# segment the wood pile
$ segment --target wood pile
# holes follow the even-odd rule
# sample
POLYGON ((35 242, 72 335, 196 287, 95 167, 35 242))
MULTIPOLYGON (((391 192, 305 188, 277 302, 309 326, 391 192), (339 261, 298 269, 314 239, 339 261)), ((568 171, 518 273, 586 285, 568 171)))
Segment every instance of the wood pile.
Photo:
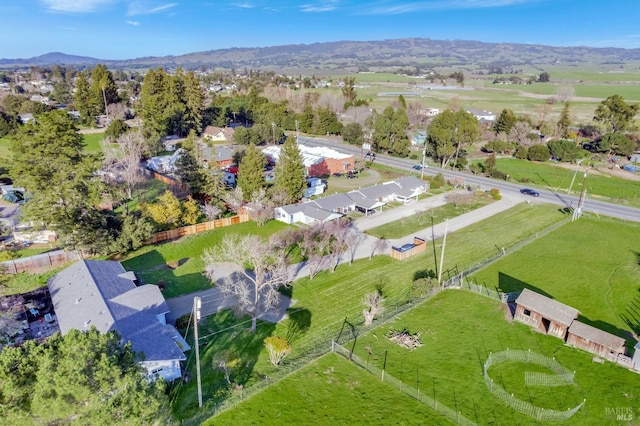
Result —
POLYGON ((411 350, 422 346, 420 339, 421 332, 414 333, 416 334, 411 334, 408 330, 404 329, 401 331, 390 329, 389 333, 384 336, 391 341, 404 348, 411 350))

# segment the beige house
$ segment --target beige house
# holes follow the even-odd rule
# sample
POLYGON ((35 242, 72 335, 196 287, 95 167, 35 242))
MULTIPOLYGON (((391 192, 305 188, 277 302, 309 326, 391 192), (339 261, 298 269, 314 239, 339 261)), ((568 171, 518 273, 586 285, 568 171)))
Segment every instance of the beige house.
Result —
POLYGON ((203 139, 213 142, 233 142, 234 129, 230 127, 221 128, 213 126, 207 126, 203 133, 203 139))

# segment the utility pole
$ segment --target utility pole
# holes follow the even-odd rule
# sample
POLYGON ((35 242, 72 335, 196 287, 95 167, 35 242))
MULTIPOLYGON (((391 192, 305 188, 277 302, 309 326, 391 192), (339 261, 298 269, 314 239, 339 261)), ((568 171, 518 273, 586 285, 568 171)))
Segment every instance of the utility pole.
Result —
POLYGON ((448 231, 448 217, 445 222, 445 231, 443 239, 441 255, 440 264, 438 274, 438 285, 442 287, 442 274, 444 259, 445 250, 447 233, 448 231))
POLYGON ((424 179, 424 171, 426 159, 426 146, 423 150, 423 155, 421 167, 421 179, 424 179))
POLYGON ((197 380, 198 400, 199 408, 203 407, 202 406, 202 396, 201 379, 200 364, 199 349, 198 326, 198 321, 200 320, 201 298, 199 297, 194 297, 193 313, 194 317, 194 340, 196 355, 197 380))
POLYGON ((577 208, 573 211, 572 220, 573 222, 581 217, 585 197, 586 189, 586 183, 587 173, 588 169, 585 169, 584 176, 582 184, 582 188, 577 208))
POLYGON ((582 161, 582 159, 578 160, 577 161, 577 166, 573 176, 569 187, 567 191, 567 193, 570 193, 575 180, 577 174, 579 170, 580 165, 582 161))

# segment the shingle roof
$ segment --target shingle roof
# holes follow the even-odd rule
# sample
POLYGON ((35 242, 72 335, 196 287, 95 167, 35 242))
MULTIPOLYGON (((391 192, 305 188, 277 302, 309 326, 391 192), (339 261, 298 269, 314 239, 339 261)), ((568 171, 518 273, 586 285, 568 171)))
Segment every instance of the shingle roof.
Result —
POLYGON ((57 318, 63 335, 72 329, 85 330, 92 326, 102 333, 114 330, 120 334, 124 341, 131 341, 135 351, 145 353, 146 360, 185 359, 184 355, 177 346, 172 336, 177 335, 177 331, 171 326, 162 324, 157 316, 169 312, 168 307, 157 286, 149 285, 137 286, 119 262, 111 261, 81 260, 62 271, 49 280, 48 284, 57 318))
POLYGON ((319 207, 326 210, 333 211, 343 207, 348 206, 354 205, 354 201, 345 194, 343 193, 337 193, 328 196, 317 199, 311 202, 314 203, 319 207))
POLYGON ((586 324, 576 320, 571 325, 568 332, 582 338, 583 338, 612 350, 619 350, 625 343, 625 339, 586 324))
POLYGON ((528 289, 524 289, 517 299, 516 304, 524 307, 531 311, 540 313, 543 317, 554 321, 566 326, 571 325, 572 321, 578 316, 579 312, 578 310, 542 295, 534 292, 528 289))

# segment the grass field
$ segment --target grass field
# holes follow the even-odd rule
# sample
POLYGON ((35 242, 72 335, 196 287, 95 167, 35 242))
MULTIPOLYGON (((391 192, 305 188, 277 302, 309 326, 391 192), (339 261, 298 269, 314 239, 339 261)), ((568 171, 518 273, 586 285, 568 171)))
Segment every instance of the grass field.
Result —
POLYGON ((394 239, 403 237, 424 229, 434 224, 442 223, 446 218, 455 217, 472 211, 489 204, 493 200, 483 195, 478 197, 470 204, 456 206, 450 203, 428 210, 430 211, 417 214, 367 230, 367 234, 380 238, 389 239, 394 239))
POLYGON ((220 241, 225 234, 231 233, 260 235, 266 237, 279 230, 283 229, 288 226, 278 221, 270 221, 264 227, 259 227, 253 221, 182 238, 178 240, 161 244, 146 246, 127 255, 126 259, 122 262, 125 269, 136 271, 145 283, 150 283, 154 284, 161 280, 165 282, 164 296, 168 298, 212 287, 210 281, 203 275, 204 269, 204 264, 201 257, 205 249, 213 246, 220 241), (166 264, 176 260, 180 265, 174 269, 167 268, 166 264))
POLYGON ((105 136, 104 133, 95 133, 91 134, 85 134, 83 135, 85 146, 86 152, 91 153, 95 153, 102 152, 101 142, 103 141, 105 136))
POLYGON ((637 323, 627 323, 623 317, 634 318, 626 311, 631 308, 640 288, 640 250, 636 236, 640 236, 640 224, 605 218, 584 217, 578 221, 572 222, 545 236, 475 274, 471 278, 492 288, 497 287, 504 292, 519 291, 525 288, 544 293, 579 310, 582 321, 626 338, 630 331, 640 332, 640 328, 637 323))
MULTIPOLYGON (((211 360, 214 354, 229 349, 226 345, 232 342, 233 347, 243 347, 238 353, 249 354, 242 361, 246 371, 239 373, 244 379, 241 383, 248 385, 262 382, 261 376, 275 374, 262 347, 262 338, 272 334, 285 336, 292 342, 293 350, 289 360, 298 359, 328 346, 331 339, 335 338, 344 324, 345 319, 355 324, 362 323, 362 299, 365 294, 375 290, 377 286, 383 288, 387 301, 387 309, 390 314, 403 307, 411 297, 411 287, 415 274, 434 267, 433 253, 429 248, 425 253, 403 261, 397 261, 387 256, 375 256, 372 260, 366 259, 357 261, 352 265, 340 265, 334 273, 321 272, 312 280, 305 278, 296 281, 288 293, 295 302, 289 310, 289 318, 275 325, 260 322, 258 328, 261 338, 254 339, 247 335, 248 324, 245 320, 232 320, 227 313, 220 313, 203 321, 206 328, 216 334, 201 351, 202 359, 211 360), (243 343, 245 338, 251 338, 250 343, 243 343)), ((506 248, 565 217, 553 206, 531 206, 523 203, 505 212, 449 235, 447 241, 447 258, 445 269, 457 265, 462 268, 476 264, 480 261, 492 256, 497 252, 496 245, 506 248)), ((195 397, 195 382, 184 383, 177 395, 173 413, 180 418, 186 418, 192 415, 197 404, 195 397)), ((210 367, 203 373, 203 382, 221 384, 221 374, 210 367)), ((227 395, 216 395, 210 391, 204 400, 219 401, 227 395)), ((139 270, 128 263, 128 269, 139 270)), ((194 377, 193 362, 189 366, 194 377)), ((200 332, 201 336, 206 336, 208 332, 200 332)), ((183 255, 165 256, 179 258, 183 255)), ((210 366, 211 361, 201 363, 210 366)), ((184 285, 190 285, 187 279, 184 285)))
POLYGON ((393 387, 364 372, 360 368, 337 355, 329 354, 313 362, 299 372, 241 404, 236 408, 222 413, 218 416, 204 423, 206 425, 218 425, 293 424, 301 425, 324 424, 330 425, 387 424, 418 424, 439 425, 452 424, 422 404, 409 397, 393 387))
POLYGON ((499 302, 465 291, 447 290, 417 308, 358 338, 355 351, 362 358, 381 368, 386 355, 386 371, 410 386, 419 386, 422 391, 479 424, 542 424, 507 407, 487 390, 482 373, 482 366, 489 354, 508 349, 530 350, 556 359, 565 367, 575 372, 575 385, 554 387, 524 387, 522 376, 525 370, 540 371, 538 366, 509 362, 492 367, 489 372, 496 382, 518 397, 544 408, 563 410, 577 406, 586 398, 584 408, 563 424, 599 425, 620 424, 607 415, 607 407, 637 407, 640 403, 640 382, 635 374, 611 363, 592 363, 592 355, 563 345, 562 340, 537 333, 525 325, 506 321, 499 302), (401 330, 406 327, 411 333, 420 332, 423 346, 411 352, 392 343, 382 336, 391 328, 401 330))
MULTIPOLYGON (((575 171, 567 169, 547 163, 533 162, 511 158, 504 158, 496 160, 496 167, 501 171, 510 175, 511 180, 526 183, 530 183, 553 190, 564 192, 569 188, 575 171)), ((596 196, 601 199, 611 199, 617 202, 636 206, 640 205, 640 181, 632 181, 605 175, 592 173, 586 179, 587 196, 596 196)), ((577 177, 572 188, 573 194, 579 194, 584 172, 584 166, 577 177)))

